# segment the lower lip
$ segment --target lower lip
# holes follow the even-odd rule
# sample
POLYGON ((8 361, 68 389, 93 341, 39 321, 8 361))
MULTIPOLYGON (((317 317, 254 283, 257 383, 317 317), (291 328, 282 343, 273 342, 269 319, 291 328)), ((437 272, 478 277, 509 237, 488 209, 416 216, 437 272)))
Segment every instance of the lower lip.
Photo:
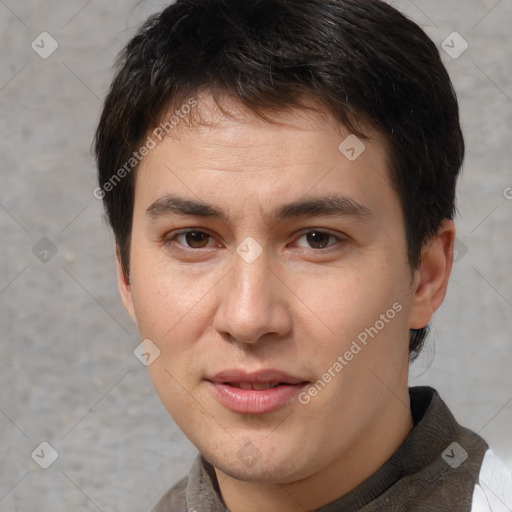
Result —
POLYGON ((251 414, 260 414, 272 412, 292 401, 300 391, 306 384, 305 383, 293 385, 289 384, 285 384, 263 390, 241 389, 227 384, 210 382, 209 383, 218 400, 227 408, 236 413, 251 414))

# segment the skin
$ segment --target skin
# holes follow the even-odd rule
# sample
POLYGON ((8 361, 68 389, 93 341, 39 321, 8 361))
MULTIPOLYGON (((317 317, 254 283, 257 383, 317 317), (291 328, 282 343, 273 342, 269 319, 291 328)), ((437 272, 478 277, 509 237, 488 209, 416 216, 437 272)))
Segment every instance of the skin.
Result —
POLYGON ((337 148, 350 133, 327 114, 292 109, 273 116, 278 123, 267 123, 228 99, 223 105, 233 117, 222 114, 208 96, 200 96, 198 108, 203 125, 182 123, 149 154, 137 169, 129 282, 117 261, 122 302, 136 323, 143 339, 150 339, 162 353, 148 368, 157 393, 177 424, 216 470, 223 500, 232 512, 271 510, 290 512, 315 509, 347 493, 381 467, 397 449, 413 427, 407 386, 409 329, 426 326, 444 298, 450 272, 455 230, 452 221, 445 221, 435 237, 424 247, 421 265, 414 270, 408 265, 403 213, 387 172, 387 143, 380 133, 366 125, 365 151, 352 163, 337 148), (225 369, 238 368, 251 371, 267 368, 280 369, 315 384, 356 338, 398 302, 402 309, 306 405, 295 400, 268 414, 235 414, 218 402, 205 378, 225 369), (335 194, 348 197, 370 210, 368 215, 317 216, 312 213, 276 222, 269 214, 285 203, 335 194), (206 202, 225 211, 225 220, 168 213, 156 216, 147 215, 148 208, 167 194, 206 202), (250 264, 235 252, 248 236, 255 239, 264 252, 250 264), (238 454, 248 444, 257 456, 253 465, 245 464, 238 454), (192 238, 175 233, 185 229, 206 233, 192 238), (328 232, 308 237, 304 230, 328 232))

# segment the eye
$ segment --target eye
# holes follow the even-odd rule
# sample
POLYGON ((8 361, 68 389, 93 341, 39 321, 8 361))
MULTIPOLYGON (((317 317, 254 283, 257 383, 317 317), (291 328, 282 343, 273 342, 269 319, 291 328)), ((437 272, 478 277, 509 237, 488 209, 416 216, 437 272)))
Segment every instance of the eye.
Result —
POLYGON ((165 239, 166 245, 172 245, 176 243, 186 248, 193 249, 200 249, 208 247, 208 242, 212 237, 206 233, 198 230, 188 230, 179 232, 165 239))
POLYGON ((296 245, 300 247, 307 247, 315 249, 323 249, 330 246, 334 245, 338 242, 342 241, 340 238, 328 232, 319 230, 311 230, 301 236, 297 240, 296 245), (303 238, 305 242, 300 242, 303 238))
MULTIPOLYGON (((185 230, 167 236, 164 241, 167 246, 177 245, 185 249, 203 249, 219 245, 213 244, 213 237, 204 231, 196 230, 185 230)), ((343 240, 340 237, 326 231, 312 229, 298 237, 295 246, 319 250, 328 248, 343 240)))

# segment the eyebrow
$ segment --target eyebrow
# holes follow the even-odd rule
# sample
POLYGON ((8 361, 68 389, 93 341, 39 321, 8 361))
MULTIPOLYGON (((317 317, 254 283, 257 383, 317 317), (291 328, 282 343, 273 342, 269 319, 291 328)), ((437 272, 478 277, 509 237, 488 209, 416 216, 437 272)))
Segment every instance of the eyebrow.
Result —
MULTIPOLYGON (((305 216, 311 216, 354 217, 362 220, 371 217, 372 213, 370 209, 347 196, 329 195, 330 196, 309 197, 279 206, 270 214, 270 218, 277 222, 288 219, 305 216)), ((219 207, 194 199, 185 198, 170 194, 160 198, 147 208, 146 215, 153 221, 163 216, 172 215, 194 216, 217 219, 227 223, 229 219, 226 213, 219 207)))

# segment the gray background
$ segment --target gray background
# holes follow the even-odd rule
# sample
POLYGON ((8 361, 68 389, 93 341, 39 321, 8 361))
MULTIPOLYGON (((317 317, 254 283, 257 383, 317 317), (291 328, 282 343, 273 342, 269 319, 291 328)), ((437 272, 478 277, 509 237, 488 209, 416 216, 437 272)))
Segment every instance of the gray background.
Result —
MULTIPOLYGON (((171 484, 187 471, 196 449, 181 434, 156 397, 145 368, 131 353, 140 341, 134 326, 120 303, 115 280, 112 238, 103 220, 101 203, 91 195, 95 185, 95 169, 90 149, 94 130, 110 79, 112 60, 143 19, 167 2, 103 1, 0 0, 0 150, 1 162, 0 209, 0 511, 147 511, 171 484), (30 454, 44 440, 56 449, 60 457, 47 469, 40 469, 30 454), (30 46, 43 31, 48 31, 60 47, 44 60, 30 46)), ((426 352, 412 368, 412 384, 427 383, 437 388, 462 423, 482 434, 511 467, 512 384, 510 331, 512 327, 512 278, 510 270, 512 202, 504 193, 512 184, 511 162, 512 88, 512 2, 508 0, 418 0, 391 2, 423 26, 438 46, 455 30, 470 44, 468 50, 455 60, 441 50, 459 96, 468 153, 459 187, 458 254, 446 303, 436 315, 433 330, 426 352)))

